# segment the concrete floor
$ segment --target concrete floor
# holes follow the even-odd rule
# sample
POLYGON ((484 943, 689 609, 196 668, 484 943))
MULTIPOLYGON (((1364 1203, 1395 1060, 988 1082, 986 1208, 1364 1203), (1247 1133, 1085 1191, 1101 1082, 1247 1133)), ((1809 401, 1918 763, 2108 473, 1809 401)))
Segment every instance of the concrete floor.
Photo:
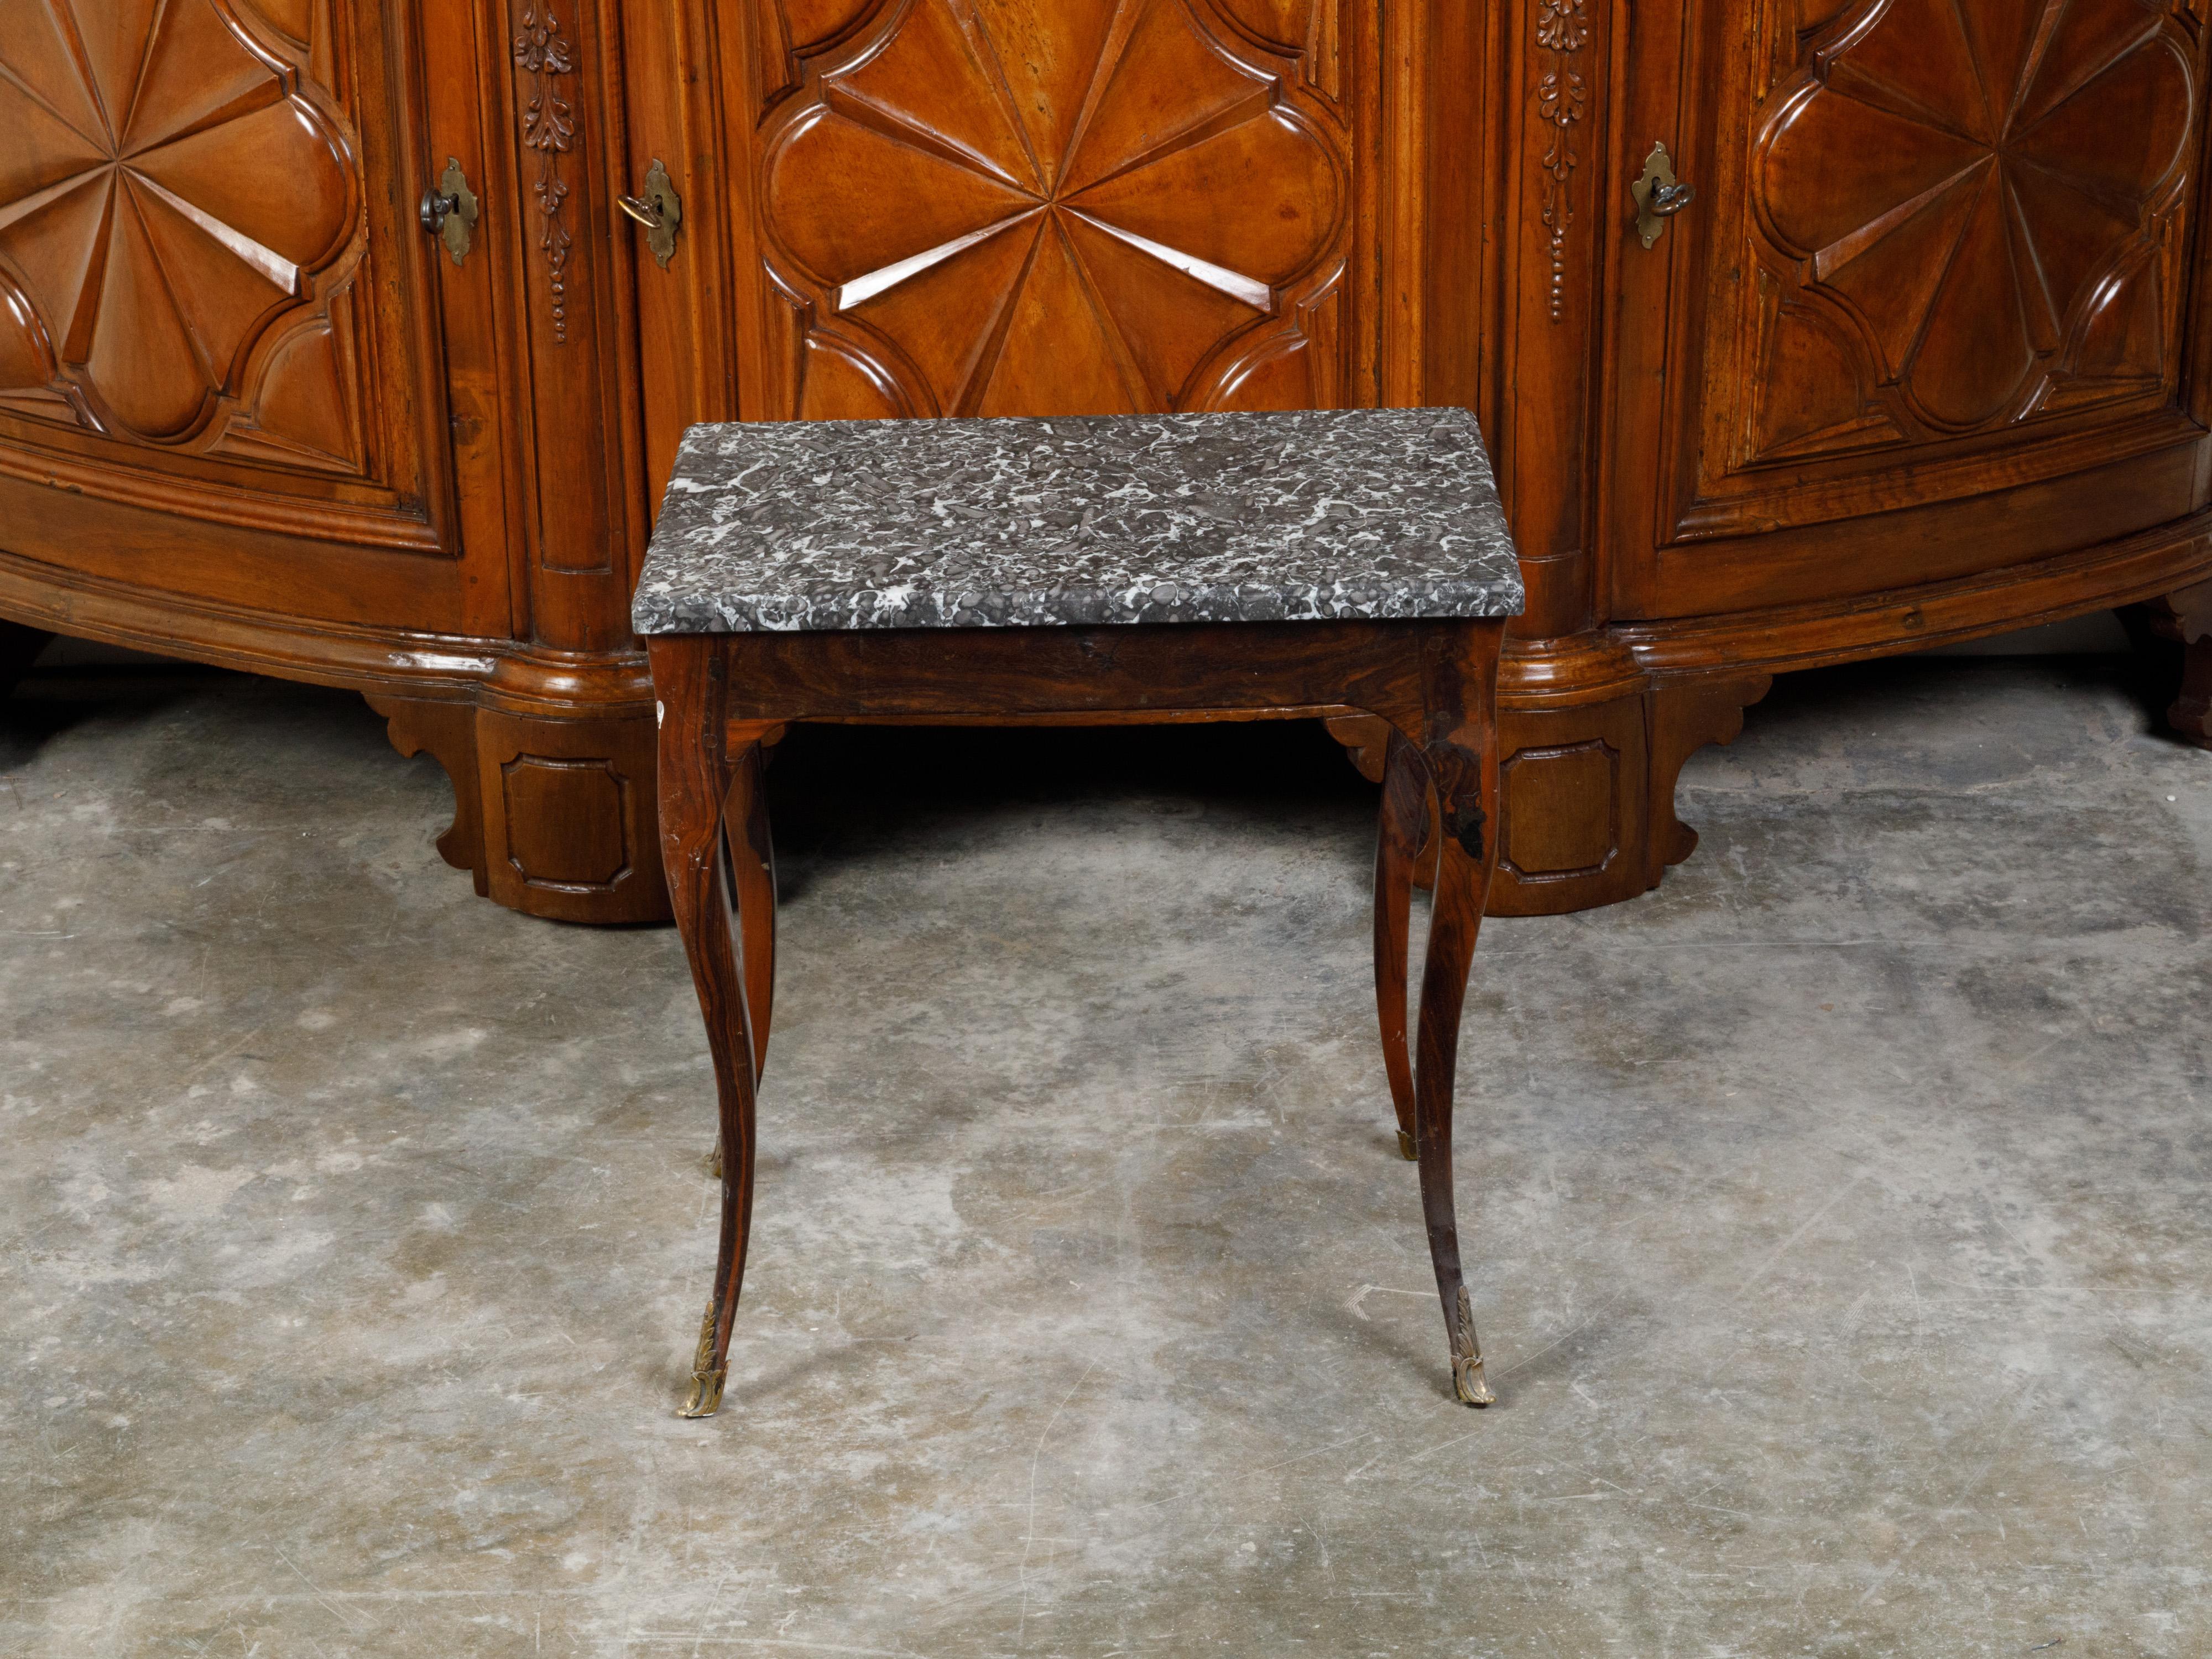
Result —
POLYGON ((2212 757, 2160 740, 2121 665, 2052 660, 1908 664, 1785 680, 1735 748, 1693 761, 1683 795, 1704 849, 1643 902, 1487 930, 1463 1062, 1462 1206, 1497 1408, 1454 1405, 1410 1169, 1395 1158, 1365 980, 1370 793, 1312 727, 1065 736, 801 733, 774 774, 788 890, 754 1262, 721 1418, 676 1419, 713 1249, 707 1059, 672 933, 564 929, 492 908, 430 850, 449 797, 434 766, 398 761, 357 699, 234 678, 33 679, 0 720, 0 1654, 81 1656, 929 1655, 1915 1656, 2212 1655, 2212 1130, 2206 1109, 2212 757))

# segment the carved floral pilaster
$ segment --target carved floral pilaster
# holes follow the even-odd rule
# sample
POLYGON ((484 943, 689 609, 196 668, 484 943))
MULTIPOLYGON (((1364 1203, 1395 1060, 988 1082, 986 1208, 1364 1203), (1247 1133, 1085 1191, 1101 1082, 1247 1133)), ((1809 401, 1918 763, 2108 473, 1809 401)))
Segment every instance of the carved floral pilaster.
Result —
POLYGON ((524 145, 538 155, 538 176, 533 186, 541 220, 540 246, 549 260, 555 343, 567 343, 567 274, 574 242, 563 213, 571 188, 562 175, 562 158, 572 151, 575 132, 574 103, 563 94, 562 81, 575 74, 575 50, 552 5, 526 7, 514 46, 514 64, 528 76, 529 100, 522 112, 524 145))
POLYGON ((1537 82, 1538 114, 1553 129, 1540 164, 1546 176, 1541 217, 1548 233, 1550 277, 1548 287, 1548 313, 1554 324, 1564 319, 1567 240, 1573 216, 1568 183, 1579 159, 1571 142, 1571 129, 1584 119, 1589 89, 1577 65, 1589 33, 1583 0, 1538 0, 1535 40, 1547 56, 1546 67, 1537 82))

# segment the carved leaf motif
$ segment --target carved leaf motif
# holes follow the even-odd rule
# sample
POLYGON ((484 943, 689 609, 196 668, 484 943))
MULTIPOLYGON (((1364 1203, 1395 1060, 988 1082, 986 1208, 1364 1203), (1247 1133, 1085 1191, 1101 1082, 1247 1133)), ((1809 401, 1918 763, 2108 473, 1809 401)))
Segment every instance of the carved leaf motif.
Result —
POLYGON ((1539 91, 1539 108, 1545 120, 1564 128, 1583 118, 1588 90, 1582 76, 1572 70, 1548 72, 1540 79, 1539 91))
POLYGON ((560 21, 549 8, 545 13, 525 9, 522 28, 514 45, 517 64, 532 74, 563 75, 574 72, 574 65, 570 45, 562 34, 560 21))
POLYGON ((1588 41, 1588 26, 1584 12, 1585 0, 1547 0, 1540 6, 1536 35, 1539 44, 1551 51, 1565 54, 1579 51, 1588 41))
POLYGON ((1575 221, 1575 202, 1567 189, 1578 162, 1571 129, 1581 118, 1591 92, 1576 64, 1579 52, 1590 42, 1590 26, 1581 0, 1537 0, 1534 41, 1552 57, 1535 85, 1535 113, 1553 129, 1540 164, 1544 170, 1544 233, 1552 269, 1547 302, 1553 323, 1566 320, 1566 240, 1575 221))
POLYGON ((1754 161, 1753 187, 1763 227, 1805 284, 1846 313, 1911 416, 1936 431, 1966 431, 2023 417, 2039 405, 2053 376, 2068 372, 2100 311, 2114 301, 2120 278, 2155 252, 2181 173, 2193 117, 2191 73, 2160 11, 2132 0, 1883 0, 1843 23, 1796 83, 1783 91, 1754 161))
MULTIPOLYGON (((248 355, 275 318, 307 298, 311 277, 341 252, 353 230, 354 182, 343 141, 319 108, 298 94, 220 0, 70 7, 63 0, 12 0, 0 44, 0 259, 38 324, 37 355, 53 363, 53 390, 96 422, 151 440, 177 440, 202 428, 222 395, 235 392, 248 355)), ((16 307, 0 307, 0 337, 14 327, 16 307)), ((0 356, 23 358, 25 351, 0 340, 0 356)))
POLYGON ((763 161, 765 215, 785 285, 819 295, 823 318, 847 317, 889 343, 901 379, 921 382, 916 401, 945 411, 1093 412, 1174 407, 1193 393, 1192 377, 1222 343, 1279 312, 1285 289, 1314 289, 1340 228, 1343 165, 1315 127, 1285 108, 1280 83, 1227 51, 1187 0, 1077 0, 1046 6, 1000 0, 916 0, 822 77, 817 93, 779 126, 763 161))
POLYGON ((574 244, 563 214, 572 188, 561 172, 562 161, 573 149, 576 128, 574 104, 564 95, 562 80, 576 72, 573 45, 564 34, 561 19, 550 5, 526 7, 512 50, 515 65, 531 77, 530 98, 522 112, 525 147, 538 154, 538 173, 533 186, 541 222, 539 245, 547 259, 555 342, 564 344, 567 339, 567 274, 574 244))
POLYGON ((1565 318, 1567 243, 1575 213, 1569 185, 1579 159, 1571 140, 1571 128, 1583 119, 1587 100, 1587 82, 1573 64, 1589 39, 1583 0, 1539 0, 1535 33, 1538 46, 1551 55, 1548 66, 1536 82, 1538 117, 1553 129, 1540 161, 1546 177, 1540 210, 1540 219, 1546 228, 1549 264, 1548 311, 1554 324, 1565 318))

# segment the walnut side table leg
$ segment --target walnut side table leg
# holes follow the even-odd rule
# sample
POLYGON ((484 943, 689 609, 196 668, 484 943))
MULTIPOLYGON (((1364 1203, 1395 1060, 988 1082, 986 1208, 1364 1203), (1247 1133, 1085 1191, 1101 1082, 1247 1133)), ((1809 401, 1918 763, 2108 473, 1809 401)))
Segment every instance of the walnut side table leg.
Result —
POLYGON ((719 1407, 745 1263, 755 1167, 755 1108, 773 966, 774 883, 760 785, 761 749, 794 720, 1103 714, 1139 721, 1176 719, 1188 709, 1354 708, 1383 716, 1393 727, 1376 943, 1386 1056, 1404 1133, 1418 1158, 1423 1211, 1449 1345, 1455 1395, 1469 1405, 1492 1402, 1460 1261, 1451 1141, 1460 1019, 1492 871, 1498 777, 1493 701, 1504 621, 1486 618, 1395 623, 1310 622, 1274 626, 969 631, 951 656, 942 639, 897 630, 747 635, 741 650, 729 635, 663 634, 648 640, 660 713, 660 811, 665 869, 714 1054, 724 1156, 720 1248, 684 1416, 709 1416, 719 1407), (1437 870, 1421 989, 1417 1050, 1406 1052, 1407 951, 1412 868, 1423 838, 1436 842, 1437 870))
POLYGON ((1414 1088, 1415 1133, 1425 1220, 1449 1342, 1455 1395, 1470 1407, 1493 1404, 1462 1270, 1454 1188, 1452 1133, 1460 1025, 1468 982, 1496 866, 1499 778, 1494 698, 1503 625, 1492 623, 1455 630, 1431 629, 1422 652, 1420 743, 1394 738, 1391 769, 1406 775, 1395 813, 1385 805, 1385 834, 1393 822, 1420 821, 1433 801, 1441 833, 1419 1010, 1414 1088))
POLYGON ((661 849, 673 908, 704 1018, 717 1085, 720 1126, 717 1171, 722 1185, 721 1224, 714 1285, 700 1332, 690 1395, 681 1416, 709 1417, 718 1409, 726 1377, 726 1355, 743 1280, 752 1211, 757 1080, 768 1006, 752 994, 762 976, 747 973, 746 949, 763 931, 738 907, 768 910, 767 937, 772 951, 773 884, 738 874, 753 858, 751 838, 742 851, 730 847, 726 811, 734 801, 765 848, 765 813, 758 800, 759 740, 732 745, 725 715, 725 661, 719 642, 708 636, 670 636, 649 643, 660 725, 659 752, 661 849))
POLYGON ((1430 825, 1427 775, 1414 750, 1394 727, 1386 740, 1378 829, 1373 922, 1376 989, 1384 1059, 1397 1123, 1400 1151, 1409 1162, 1418 1158, 1414 1082, 1408 1039, 1407 981, 1412 894, 1430 825))
MULTIPOLYGON (((748 1034, 756 1086, 764 1073, 772 1011, 775 954, 775 884, 773 845, 764 789, 767 750, 782 736, 783 727, 769 728, 759 741, 730 759, 730 784, 721 812, 732 895, 741 928, 741 960, 750 1022, 748 1034)), ((724 1173, 724 1141, 718 1133, 712 1160, 712 1174, 719 1180, 724 1173)))

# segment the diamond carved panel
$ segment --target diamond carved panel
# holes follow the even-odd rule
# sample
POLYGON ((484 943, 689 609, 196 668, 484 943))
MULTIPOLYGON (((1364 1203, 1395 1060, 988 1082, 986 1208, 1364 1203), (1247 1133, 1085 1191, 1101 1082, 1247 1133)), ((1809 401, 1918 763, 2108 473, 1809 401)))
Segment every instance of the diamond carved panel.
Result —
POLYGON ((763 257, 793 330, 784 413, 807 416, 1098 413, 1337 402, 1343 388, 1336 300, 1350 236, 1345 131, 1334 110, 1334 34, 1300 19, 1305 34, 1327 45, 1328 87, 1297 66, 1312 51, 1264 45, 1251 23, 1198 0, 908 0, 882 7, 820 58, 800 55, 798 89, 772 109, 759 146, 763 257))
POLYGON ((0 408, 149 443, 187 443, 307 466, 351 471, 360 449, 342 330, 333 325, 330 307, 358 242, 359 180, 347 128, 307 73, 314 46, 302 39, 328 7, 282 0, 249 14, 225 0, 8 0, 0 38, 0 408), (307 313, 282 331, 271 325, 293 313, 307 313))
POLYGON ((1874 0, 1849 8, 1810 40, 1802 70, 1772 99, 1751 154, 1753 256, 1763 313, 1756 326, 1749 459, 1791 458, 1989 430, 2059 410, 2170 391, 2179 368, 2179 224, 2198 114, 2192 46, 2177 12, 2136 0, 1874 0))

